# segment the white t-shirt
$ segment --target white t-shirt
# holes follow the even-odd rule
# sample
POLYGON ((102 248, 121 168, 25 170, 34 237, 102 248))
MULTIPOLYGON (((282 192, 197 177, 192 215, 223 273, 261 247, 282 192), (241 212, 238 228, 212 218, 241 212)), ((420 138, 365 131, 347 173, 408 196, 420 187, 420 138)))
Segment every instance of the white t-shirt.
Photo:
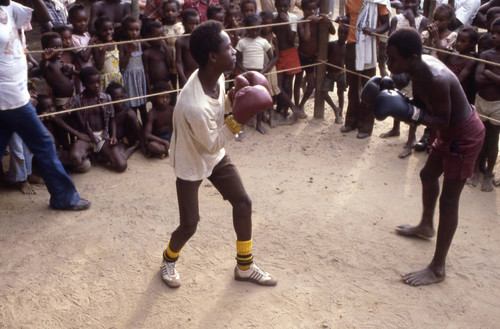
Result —
POLYGON ((236 137, 227 127, 224 120, 225 106, 225 85, 224 74, 219 79, 219 96, 217 100, 206 95, 200 82, 197 69, 189 78, 179 95, 173 114, 173 132, 170 147, 170 158, 176 177, 189 181, 197 181, 209 177, 212 173, 213 169, 225 155, 224 146, 228 140, 232 140, 236 137))
POLYGON ((252 38, 246 37, 240 40, 236 46, 236 50, 242 53, 242 57, 243 59, 242 64, 245 69, 255 69, 262 70, 264 67, 264 62, 265 56, 267 52, 271 47, 270 43, 265 39, 259 36, 256 38, 252 38))
MULTIPOLYGON (((481 4, 481 0, 455 0, 455 14, 457 19, 465 26, 469 25, 470 26, 478 11, 481 4)), ((448 0, 437 0, 436 5, 443 4, 441 3, 448 4, 448 0)))
MULTIPOLYGON (((290 23, 299 21, 298 20, 298 17, 294 14, 292 13, 288 13, 288 20, 290 23)), ((291 29, 293 32, 297 32, 297 23, 292 23, 294 24, 290 24, 291 28, 291 29)), ((274 14, 275 19, 277 16, 278 18, 278 14, 276 11, 274 14)))
POLYGON ((18 108, 25 105, 29 102, 30 96, 27 87, 27 63, 26 58, 19 35, 18 30, 27 25, 31 19, 32 9, 23 6, 15 2, 11 2, 9 6, 0 6, 0 110, 8 110, 18 108))

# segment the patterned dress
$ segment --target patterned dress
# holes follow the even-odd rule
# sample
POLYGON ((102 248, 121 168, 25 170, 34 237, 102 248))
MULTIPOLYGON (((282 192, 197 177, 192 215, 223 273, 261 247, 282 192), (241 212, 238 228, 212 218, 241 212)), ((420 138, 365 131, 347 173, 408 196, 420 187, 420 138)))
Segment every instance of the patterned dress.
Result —
MULTIPOLYGON (((132 52, 127 66, 123 73, 123 84, 127 93, 128 98, 146 95, 147 92, 146 85, 145 73, 142 58, 143 51, 139 42, 139 50, 132 52)), ((135 108, 140 106, 146 103, 146 98, 141 98, 143 99, 133 100, 128 102, 128 106, 135 108)))
POLYGON ((110 82, 114 81, 123 85, 123 77, 120 72, 119 63, 119 52, 116 44, 114 50, 105 52, 105 56, 103 68, 100 73, 101 77, 101 91, 104 92, 110 82))

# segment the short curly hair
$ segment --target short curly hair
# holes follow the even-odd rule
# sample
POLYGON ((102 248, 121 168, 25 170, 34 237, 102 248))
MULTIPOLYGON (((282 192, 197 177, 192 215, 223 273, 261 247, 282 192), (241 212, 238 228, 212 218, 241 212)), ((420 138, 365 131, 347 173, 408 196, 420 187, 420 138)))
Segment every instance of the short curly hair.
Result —
POLYGON ((423 47, 420 35, 414 28, 409 27, 405 27, 397 30, 389 37, 387 44, 395 47, 403 58, 408 58, 414 55, 421 56, 423 47))
POLYGON ((200 67, 204 67, 208 61, 209 52, 217 52, 219 48, 223 41, 221 36, 222 28, 222 24, 217 21, 210 20, 203 23, 198 26, 192 33, 190 37, 190 51, 192 56, 199 65, 200 67))

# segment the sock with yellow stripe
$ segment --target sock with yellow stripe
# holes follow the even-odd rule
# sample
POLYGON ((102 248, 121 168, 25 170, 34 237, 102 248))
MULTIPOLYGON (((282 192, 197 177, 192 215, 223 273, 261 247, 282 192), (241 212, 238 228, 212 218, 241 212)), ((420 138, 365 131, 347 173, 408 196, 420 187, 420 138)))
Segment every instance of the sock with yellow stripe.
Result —
POLYGON ((239 269, 245 271, 249 269, 251 264, 253 263, 253 257, 251 252, 252 250, 252 241, 251 239, 247 241, 236 241, 237 250, 237 254, 236 258, 237 262, 237 265, 239 269))
POLYGON ((181 250, 180 250, 177 252, 172 251, 170 248, 170 243, 168 243, 167 249, 164 250, 163 256, 164 260, 168 262, 175 262, 178 260, 181 250))

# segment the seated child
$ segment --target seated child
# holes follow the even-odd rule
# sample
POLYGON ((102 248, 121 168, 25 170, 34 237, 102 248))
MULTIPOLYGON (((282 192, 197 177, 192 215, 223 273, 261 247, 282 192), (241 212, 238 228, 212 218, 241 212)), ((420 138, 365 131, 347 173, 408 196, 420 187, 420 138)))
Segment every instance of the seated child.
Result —
MULTIPOLYGON (((143 61, 148 93, 151 93, 155 85, 160 82, 165 82, 170 83, 170 71, 173 64, 172 53, 168 46, 164 40, 156 40, 152 41, 149 41, 150 47, 143 52, 143 61)), ((163 26, 159 21, 148 22, 145 29, 147 39, 148 38, 163 37, 163 26)))
MULTIPOLYGON (((116 136, 116 125, 114 119, 114 111, 111 105, 99 106, 75 112, 76 117, 79 129, 78 139, 72 144, 70 151, 70 161, 73 168, 78 171, 83 167, 87 169, 88 156, 92 154, 102 154, 107 167, 117 172, 122 172, 126 170, 127 166, 127 161, 120 151, 115 145, 117 141, 116 136)), ((92 105, 96 105, 111 101, 111 97, 104 93, 100 92, 100 80, 99 71, 93 67, 86 67, 81 70, 80 79, 85 88, 83 92, 72 97, 71 101, 66 105, 66 109, 82 107, 92 105)))
MULTIPOLYGON (((190 76, 198 67, 198 65, 191 55, 190 50, 189 41, 189 37, 181 37, 176 39, 175 43, 176 55, 176 66, 179 78, 180 86, 182 86, 186 83, 190 76)), ((199 15, 194 9, 186 9, 182 15, 182 22, 185 30, 185 34, 189 34, 198 26, 200 22, 199 15)))
POLYGON ((340 68, 336 68, 331 66, 327 66, 327 73, 324 80, 322 88, 322 93, 325 100, 333 109, 335 116, 335 124, 342 124, 342 113, 344 102, 344 93, 346 89, 346 73, 342 69, 345 65, 346 42, 348 35, 349 29, 347 26, 340 24, 338 30, 338 40, 330 41, 328 45, 328 63, 332 64, 340 68), (328 93, 329 91, 333 91, 335 83, 337 84, 337 93, 339 102, 339 106, 337 107, 328 93))
MULTIPOLYGON (((168 156, 170 146, 170 142, 172 134, 172 120, 174 107, 170 105, 170 93, 153 97, 153 108, 148 113, 148 117, 144 131, 147 153, 151 156, 156 156, 162 158, 168 156)), ((160 82, 155 85, 152 93, 158 93, 171 90, 168 84, 164 82, 160 82)))
MULTIPOLYGON (((121 102, 113 105, 115 111, 115 115, 114 119, 116 127, 116 135, 117 143, 116 145, 120 150, 125 159, 128 159, 138 147, 143 145, 142 136, 142 128, 137 118, 136 112, 127 106, 125 102, 121 102)), ((123 86, 115 82, 111 82, 105 92, 112 97, 110 98, 114 101, 123 100, 126 96, 126 92, 123 86)))

